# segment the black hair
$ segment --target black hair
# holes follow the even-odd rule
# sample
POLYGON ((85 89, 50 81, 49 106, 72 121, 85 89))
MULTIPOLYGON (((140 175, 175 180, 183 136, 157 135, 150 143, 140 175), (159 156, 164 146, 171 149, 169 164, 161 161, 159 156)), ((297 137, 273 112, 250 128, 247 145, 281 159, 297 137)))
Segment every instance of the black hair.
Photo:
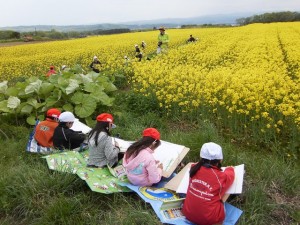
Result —
POLYGON ((95 133, 94 142, 95 140, 95 145, 98 146, 98 138, 101 131, 106 132, 109 136, 111 135, 109 131, 109 122, 97 121, 96 125, 91 131, 88 136, 88 140, 90 140, 95 133))
POLYGON ((146 148, 151 146, 151 144, 154 144, 154 148, 156 148, 161 144, 160 140, 157 140, 151 137, 145 136, 147 137, 142 137, 140 140, 135 142, 127 149, 126 154, 126 159, 130 158, 131 156, 136 157, 140 152, 142 150, 146 148))
POLYGON ((221 160, 218 159, 210 160, 202 158, 201 158, 199 162, 195 165, 191 167, 190 172, 190 178, 192 178, 202 166, 204 166, 210 168, 213 166, 215 166, 221 170, 221 160))

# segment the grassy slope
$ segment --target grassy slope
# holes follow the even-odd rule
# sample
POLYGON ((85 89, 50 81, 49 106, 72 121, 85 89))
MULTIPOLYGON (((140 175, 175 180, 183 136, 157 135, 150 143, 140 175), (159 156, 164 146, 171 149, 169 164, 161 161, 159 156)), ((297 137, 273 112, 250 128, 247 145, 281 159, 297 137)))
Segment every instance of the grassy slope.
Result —
MULTIPOLYGON (((0 224, 160 224, 151 207, 133 193, 104 195, 92 192, 84 182, 75 175, 55 172, 49 170, 44 159, 37 155, 24 153, 26 143, 30 130, 24 126, 10 127, 0 122, 0 127, 10 137, 7 141, 4 136, 0 134, 1 141, 0 158, 0 224)), ((155 126, 161 131, 163 140, 185 145, 191 149, 185 161, 198 161, 200 147, 204 142, 213 141, 223 146, 224 156, 224 165, 235 165, 243 163, 246 165, 246 171, 244 185, 244 193, 231 200, 230 203, 245 211, 238 224, 299 224, 300 187, 298 171, 300 166, 295 163, 289 162, 271 153, 267 153, 262 149, 253 149, 239 146, 228 141, 219 136, 216 128, 208 122, 198 121, 189 122, 173 121, 158 117, 155 113, 149 113, 136 115, 126 109, 118 108, 119 113, 116 122, 119 126, 113 133, 120 133, 124 139, 138 139, 141 131, 146 127, 155 126)))

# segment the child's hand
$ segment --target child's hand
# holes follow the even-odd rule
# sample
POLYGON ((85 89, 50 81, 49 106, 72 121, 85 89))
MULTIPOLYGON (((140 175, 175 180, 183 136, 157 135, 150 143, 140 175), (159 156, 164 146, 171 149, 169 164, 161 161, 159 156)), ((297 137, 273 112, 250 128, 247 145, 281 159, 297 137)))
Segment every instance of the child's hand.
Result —
POLYGON ((157 168, 159 168, 163 170, 163 164, 161 163, 159 164, 158 164, 157 168))

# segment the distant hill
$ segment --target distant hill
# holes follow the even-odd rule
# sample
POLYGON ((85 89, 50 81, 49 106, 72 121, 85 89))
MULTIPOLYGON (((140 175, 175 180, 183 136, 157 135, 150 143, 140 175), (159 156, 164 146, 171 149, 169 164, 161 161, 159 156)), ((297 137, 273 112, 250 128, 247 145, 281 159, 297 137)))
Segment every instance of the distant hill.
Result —
POLYGON ((0 26, 0 30, 12 30, 20 32, 31 32, 36 30, 41 31, 49 31, 53 29, 60 32, 66 32, 75 31, 80 32, 96 30, 104 30, 125 28, 133 30, 146 29, 150 29, 154 27, 158 27, 162 25, 170 28, 177 27, 182 25, 195 24, 199 25, 200 24, 236 24, 236 19, 253 15, 253 13, 242 13, 244 14, 238 13, 240 14, 222 14, 205 16, 188 18, 170 18, 151 20, 147 20, 126 22, 115 24, 106 23, 104 24, 82 25, 66 25, 62 26, 52 25, 41 25, 23 26, 1 27, 0 26))

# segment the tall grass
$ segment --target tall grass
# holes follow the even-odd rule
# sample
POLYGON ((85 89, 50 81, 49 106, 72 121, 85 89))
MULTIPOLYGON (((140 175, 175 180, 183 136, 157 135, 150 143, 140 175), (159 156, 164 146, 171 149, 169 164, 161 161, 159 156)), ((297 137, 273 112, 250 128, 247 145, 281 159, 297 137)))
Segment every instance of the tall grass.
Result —
MULTIPOLYGON (((161 224, 150 206, 142 200, 134 193, 119 193, 108 195, 101 194, 91 191, 84 181, 72 174, 62 173, 49 170, 45 161, 38 155, 25 153, 25 147, 30 130, 24 126, 12 126, 1 122, 0 129, 5 130, 9 140, 0 134, 1 141, 0 156, 0 224, 60 224, 66 225, 71 224, 161 224)), ((190 150, 184 161, 187 162, 199 160, 199 152, 203 143, 211 141, 218 143, 223 147, 224 157, 223 165, 236 165, 244 163, 246 170, 244 182, 243 194, 236 196, 228 202, 245 211, 237 224, 243 225, 254 224, 296 224, 300 222, 299 215, 300 196, 299 163, 251 145, 239 145, 231 139, 220 135, 220 131, 210 122, 201 120, 184 120, 177 118, 167 119, 154 112, 135 112, 120 104, 114 108, 117 127, 113 132, 115 136, 118 132, 123 139, 134 140, 140 138, 142 130, 146 127, 157 127, 161 132, 163 140, 187 146, 190 150)))

